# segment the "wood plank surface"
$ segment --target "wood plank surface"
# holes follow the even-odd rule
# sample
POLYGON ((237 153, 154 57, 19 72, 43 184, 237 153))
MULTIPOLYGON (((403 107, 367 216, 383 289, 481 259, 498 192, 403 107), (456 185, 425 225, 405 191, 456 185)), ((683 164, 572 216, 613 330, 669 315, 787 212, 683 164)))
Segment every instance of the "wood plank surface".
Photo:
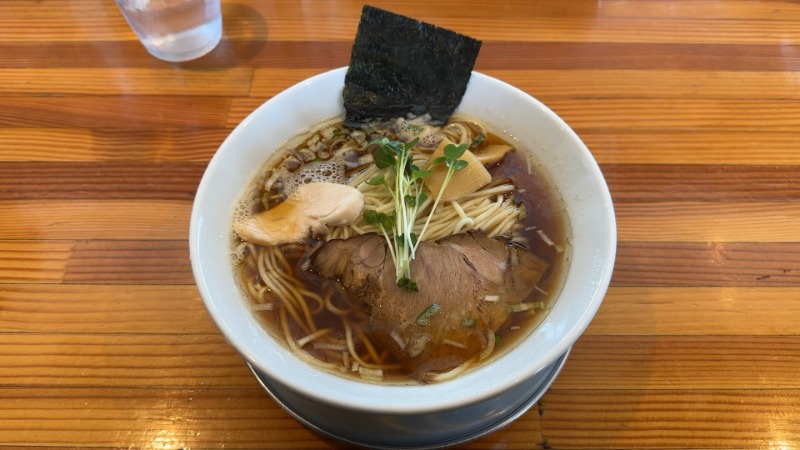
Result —
POLYGON ((656 336, 652 337, 634 336, 583 336, 573 347, 571 354, 574 358, 565 367, 553 388, 569 390, 616 389, 666 390, 683 389, 798 389, 800 382, 795 375, 800 367, 800 352, 797 347, 800 327, 795 327, 793 336, 656 336))
MULTIPOLYGON (((541 15, 536 6, 527 6, 518 2, 505 8, 498 8, 485 4, 467 14, 452 12, 460 7, 457 2, 442 2, 448 6, 432 9, 421 3, 402 5, 384 1, 374 3, 402 14, 411 15, 484 40, 505 40, 522 39, 535 41, 666 42, 719 42, 780 43, 787 38, 797 37, 799 32, 792 22, 800 15, 796 7, 780 5, 782 14, 766 10, 776 2, 768 2, 758 14, 770 14, 770 27, 763 27, 763 18, 738 17, 737 21, 721 20, 728 11, 741 14, 736 6, 720 7, 723 17, 674 16, 642 17, 642 12, 647 7, 640 2, 622 17, 592 15, 591 11, 599 9, 589 5, 577 14, 555 14, 551 5, 551 15, 541 15), (486 16, 502 21, 502 27, 486 27, 486 16)), ((14 2, 0 10, 1 41, 19 40, 36 41, 55 40, 66 41, 131 40, 134 36, 113 4, 96 0, 74 1, 61 15, 24 6, 34 6, 35 2, 14 2), (27 24, 29 20, 43 24, 43 30, 33 30, 27 24)), ((251 37, 254 30, 267 28, 271 39, 293 41, 350 40, 357 26, 361 3, 344 1, 343 7, 334 7, 318 1, 308 3, 308 10, 315 11, 300 17, 286 9, 265 4, 233 5, 224 7, 227 35, 234 40, 251 37), (315 19, 315 27, 305 26, 309 18, 315 19)), ((708 15, 712 14, 713 6, 706 9, 708 15)), ((621 2, 611 2, 619 5, 616 10, 621 11, 621 2)), ((692 2, 692 6, 699 6, 702 2, 692 2)))
POLYGON ((110 162, 102 164, 94 162, 64 162, 46 163, 8 162, 0 166, 0 200, 58 200, 101 199, 155 199, 192 201, 206 165, 201 162, 110 162))
MULTIPOLYGON (((521 88, 557 113, 584 140, 606 178, 615 210, 619 241, 612 281, 600 310, 573 348, 557 380, 536 405, 508 426, 458 449, 800 449, 800 163, 800 2, 775 0, 643 0, 565 1, 377 0, 370 4, 434 23, 483 40, 475 69, 521 88)), ((263 102, 312 75, 347 65, 363 2, 349 0, 223 1, 224 37, 215 50, 196 61, 174 64, 153 59, 143 48, 113 2, 98 0, 5 0, 0 2, 0 261, 0 448, 188 448, 313 449, 354 448, 301 425, 264 391, 209 316, 194 284, 187 242, 192 203, 206 165, 234 127, 263 102)))
POLYGON ((692 286, 696 287, 711 286, 797 286, 800 258, 800 246, 795 242, 625 242, 619 245, 613 284, 620 286, 692 286))
POLYGON ((622 203, 615 206, 618 223, 618 238, 623 241, 733 242, 796 242, 800 234, 800 202, 674 202, 652 203, 640 202, 638 203, 622 203))
POLYGON ((0 430, 5 445, 61 446, 68 447, 85 442, 101 447, 147 447, 170 448, 221 447, 285 449, 330 448, 334 443, 298 426, 295 420, 282 410, 257 386, 238 389, 193 389, 61 388, 34 388, 24 387, 0 388, 0 430))
POLYGON ((217 73, 197 72, 184 72, 174 67, 160 68, 111 68, 88 68, 0 69, 0 76, 5 82, 0 88, 0 93, 17 94, 138 95, 204 95, 231 96, 248 95, 253 69, 234 68, 217 73))
POLYGON ((64 240, 12 240, 0 241, 0 282, 16 283, 111 284, 137 284, 194 285, 186 240, 126 240, 122 239, 64 240))
MULTIPOLYGON (((791 72, 800 67, 800 57, 794 44, 731 44, 727 43, 707 44, 575 42, 550 41, 544 42, 501 41, 484 43, 476 64, 476 70, 594 70, 709 71, 764 71, 791 72), (612 58, 615 64, 608 65, 612 58)), ((223 40, 214 52, 199 60, 180 64, 187 69, 211 69, 217 67, 231 67, 243 61, 255 68, 272 67, 297 69, 315 68, 321 71, 347 65, 352 43, 336 41, 237 41, 223 40)), ((94 61, 101 58, 107 67, 165 68, 165 63, 154 59, 136 41, 102 41, 89 44, 68 41, 26 42, 0 42, 0 51, 4 54, 20 54, 22 58, 0 60, 0 68, 42 68, 63 67, 74 68, 95 67, 94 61), (57 63, 49 56, 56 51, 66 59, 57 63)))
MULTIPOLYGON (((133 162, 193 161, 206 164, 230 132, 229 128, 163 128, 131 130, 122 128, 15 127, 11 128, 0 128, 0 161, 7 162, 53 162, 118 161, 133 162)), ((3 164, 4 168, 11 167, 3 164)))
POLYGON ((122 200, 93 200, 64 202, 59 200, 47 200, 37 201, 38 208, 29 208, 29 202, 22 200, 0 201, 0 214, 5 220, 0 223, 0 239, 41 239, 45 236, 56 235, 63 239, 84 239, 88 238, 101 239, 181 239, 187 237, 191 203, 187 201, 163 200, 122 200))
POLYGON ((626 335, 644 339, 651 336, 671 336, 680 335, 703 336, 748 336, 752 338, 768 336, 795 336, 800 334, 800 327, 795 319, 800 308, 797 303, 800 293, 795 283, 792 287, 612 287, 588 330, 587 335, 626 335))
POLYGON ((153 334, 172 335, 205 334, 216 335, 218 330, 210 320, 201 299, 194 286, 146 284, 138 285, 97 284, 3 283, 0 287, 0 295, 3 299, 3 308, 0 312, 0 325, 5 333, 33 332, 38 333, 153 334))
POLYGON ((800 153, 796 151, 797 145, 794 131, 740 130, 699 130, 695 129, 677 130, 605 130, 577 129, 579 135, 600 163, 611 164, 699 164, 767 166, 782 165, 800 165, 800 153))
MULTIPOLYGON (((0 360, 4 361, 0 374, 0 386, 75 386, 90 387, 94 386, 157 387, 181 386, 185 387, 254 386, 255 380, 240 357, 218 333, 204 334, 150 334, 28 333, 4 333, 0 349, 0 360)), ((113 328, 114 323, 110 322, 108 328, 113 328)))
POLYGON ((97 128, 160 128, 167 127, 184 128, 225 126, 230 101, 224 97, 178 96, 22 96, 0 96, 0 127, 52 127, 97 128))
POLYGON ((796 390, 684 390, 660 391, 614 390, 554 390, 542 402, 542 416, 543 439, 547 440, 549 448, 662 448, 667 441, 675 448, 764 448, 794 445, 800 435, 797 422, 792 419, 798 414, 798 394, 796 390))

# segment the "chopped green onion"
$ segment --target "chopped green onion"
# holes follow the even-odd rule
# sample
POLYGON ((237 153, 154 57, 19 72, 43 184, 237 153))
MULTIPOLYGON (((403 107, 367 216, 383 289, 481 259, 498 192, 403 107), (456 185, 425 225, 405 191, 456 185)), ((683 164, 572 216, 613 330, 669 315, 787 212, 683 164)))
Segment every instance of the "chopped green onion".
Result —
MULTIPOLYGON (((412 279, 405 277, 401 277, 397 282, 397 286, 405 289, 412 292, 418 292, 419 288, 415 281, 411 280, 412 279)), ((437 306, 439 305, 434 305, 437 306)))
POLYGON ((430 305, 417 317, 416 322, 418 325, 422 325, 424 326, 429 325, 431 317, 438 313, 440 310, 440 306, 434 303, 430 305))
POLYGON ((485 139, 485 134, 481 133, 471 142, 470 147, 474 148, 481 144, 485 139))
POLYGON ((471 328, 475 327, 477 323, 476 319, 472 318, 465 318, 467 319, 463 319, 461 325, 464 327, 471 328))

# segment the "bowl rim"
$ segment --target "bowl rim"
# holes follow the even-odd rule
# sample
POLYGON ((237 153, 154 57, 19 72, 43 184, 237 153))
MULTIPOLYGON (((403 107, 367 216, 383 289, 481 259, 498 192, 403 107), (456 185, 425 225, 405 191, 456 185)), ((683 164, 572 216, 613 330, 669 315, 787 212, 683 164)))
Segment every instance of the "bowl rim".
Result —
MULTIPOLYGON (((523 342, 529 340, 529 336, 492 363, 464 374, 451 381, 436 384, 400 386, 394 385, 378 385, 349 379, 312 368, 291 354, 281 343, 269 342, 268 346, 280 346, 282 350, 272 349, 278 354, 282 351, 287 358, 265 362, 263 351, 258 351, 243 344, 238 331, 230 327, 228 314, 217 306, 211 292, 203 265, 202 227, 204 202, 212 189, 211 182, 212 175, 225 164, 225 158, 232 152, 244 130, 271 108, 284 103, 294 96, 302 96, 304 90, 342 84, 348 67, 341 67, 309 77, 270 98, 253 111, 229 134, 210 160, 198 187, 191 211, 189 240, 191 265, 196 285, 209 314, 227 341, 251 364, 267 376, 306 397, 345 408, 382 413, 408 414, 449 410, 488 399, 525 380, 551 364, 566 352, 584 331, 600 306, 611 279, 616 253, 616 222, 610 193, 597 163, 589 150, 572 129, 556 114, 533 96, 499 79, 474 71, 469 83, 480 88, 492 87, 518 97, 559 126, 564 138, 578 149, 580 158, 602 204, 603 217, 600 226, 606 230, 604 244, 595 249, 605 265, 593 272, 593 294, 586 300, 582 313, 568 329, 551 331, 560 335, 557 343, 544 353, 535 364, 524 362, 522 368, 512 373, 504 373, 495 369, 498 361, 513 357, 520 353, 523 342), (313 388, 322 382, 331 387, 325 393, 313 388)), ((244 302, 240 300, 244 311, 244 302)))

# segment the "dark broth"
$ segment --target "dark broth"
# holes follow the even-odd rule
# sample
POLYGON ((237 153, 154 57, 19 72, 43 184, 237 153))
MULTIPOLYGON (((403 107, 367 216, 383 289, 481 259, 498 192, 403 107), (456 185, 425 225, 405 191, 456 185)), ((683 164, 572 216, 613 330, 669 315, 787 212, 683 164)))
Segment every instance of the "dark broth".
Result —
MULTIPOLYGON (((549 263, 550 267, 526 301, 542 301, 547 306, 544 310, 513 313, 497 332, 496 347, 488 361, 495 359, 513 347, 536 327, 546 315, 559 291, 562 283, 568 256, 569 227, 560 195, 554 188, 548 176, 527 150, 516 145, 517 149, 507 155, 503 162, 489 169, 493 179, 507 178, 513 180, 517 188, 515 201, 525 205, 526 213, 514 235, 514 240, 549 263), (557 245, 547 243, 540 232, 557 245)), ((332 303, 341 308, 353 307, 351 302, 335 282, 317 276, 304 269, 304 265, 312 252, 323 243, 318 240, 310 239, 303 245, 294 244, 283 246, 281 250, 292 268, 294 277, 309 291, 320 293, 329 293, 332 297, 332 303)), ((278 312, 273 310, 254 312, 267 330, 280 341, 285 341, 278 312)), ((318 328, 333 327, 342 338, 344 334, 341 318, 324 310, 314 318, 318 328)), ((409 375, 398 369, 383 374, 383 383, 409 383, 409 375)), ((334 362, 342 356, 335 352, 305 348, 307 352, 324 361, 334 362)), ((370 322, 368 312, 364 312, 355 320, 365 333, 370 334, 370 322)), ((253 271, 247 269, 245 265, 239 265, 239 274, 242 281, 259 275, 253 271)), ((486 139, 486 144, 503 143, 507 141, 491 133, 486 139)), ((291 335, 296 339, 303 337, 303 332, 295 325, 290 325, 291 335)), ((376 349, 389 363, 393 362, 388 351, 376 349)), ((358 373, 341 371, 341 375, 359 379, 358 373)), ((265 194, 262 188, 255 196, 260 200, 265 194)), ((263 209, 256 200, 254 209, 263 209)))

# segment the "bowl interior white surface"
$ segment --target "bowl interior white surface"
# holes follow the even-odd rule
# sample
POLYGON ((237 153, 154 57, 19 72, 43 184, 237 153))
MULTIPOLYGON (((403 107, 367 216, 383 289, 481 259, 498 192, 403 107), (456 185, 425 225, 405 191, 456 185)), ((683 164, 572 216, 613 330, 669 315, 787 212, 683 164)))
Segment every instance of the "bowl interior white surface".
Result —
POLYGON ((296 358, 281 344, 275 341, 245 306, 238 292, 229 260, 229 230, 231 210, 245 183, 272 152, 301 131, 344 112, 341 96, 346 68, 340 68, 308 79, 272 98, 247 117, 228 137, 212 159, 199 186, 192 211, 190 231, 190 257, 198 288, 211 316, 227 340, 262 373, 307 397, 347 408, 403 414, 446 410, 485 399, 523 381, 564 354, 585 329, 601 303, 611 277, 616 247, 616 228, 611 198, 599 168, 588 150, 574 132, 556 115, 541 103, 519 89, 480 73, 473 73, 458 112, 478 117, 516 139, 535 154, 560 190, 566 206, 572 234, 571 257, 562 290, 552 309, 536 330, 516 347, 494 362, 445 383, 419 386, 381 386, 347 379, 319 371, 296 358))

